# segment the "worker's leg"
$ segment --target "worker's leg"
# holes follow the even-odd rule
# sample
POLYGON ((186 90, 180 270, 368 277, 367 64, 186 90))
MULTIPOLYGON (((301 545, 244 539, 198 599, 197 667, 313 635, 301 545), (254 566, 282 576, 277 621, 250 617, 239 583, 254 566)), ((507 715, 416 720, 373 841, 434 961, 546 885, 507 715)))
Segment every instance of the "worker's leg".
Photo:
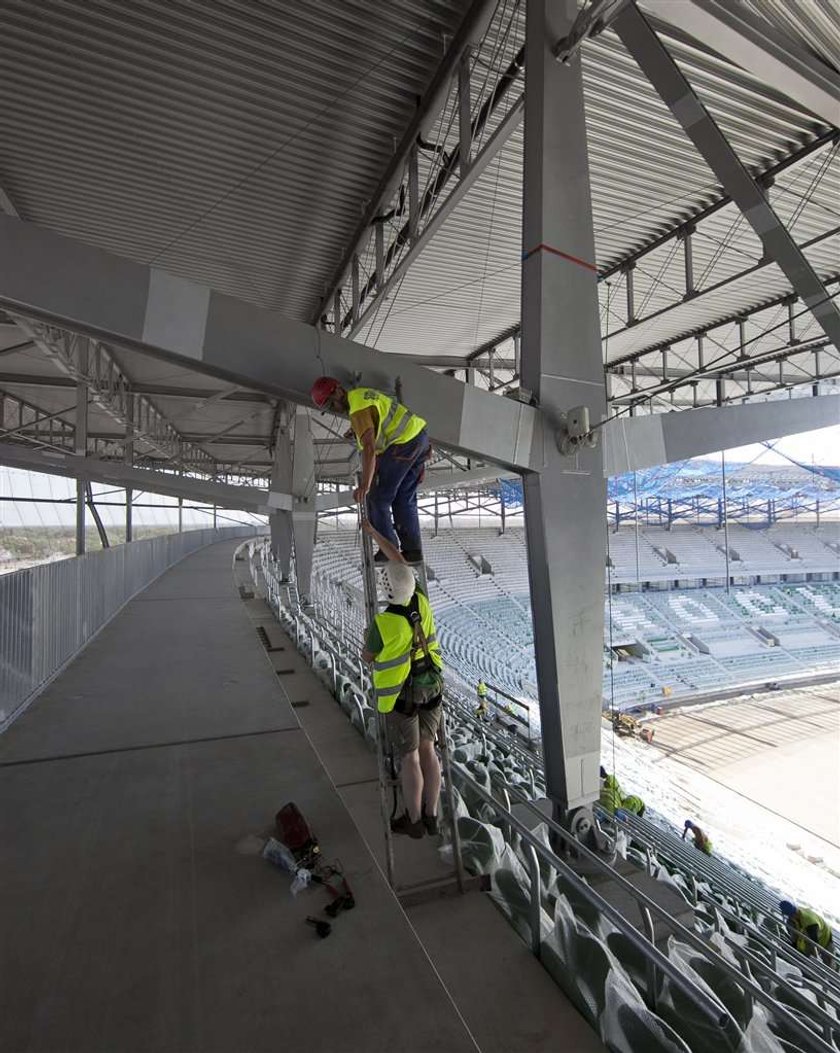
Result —
POLYGON ((394 529, 391 505, 400 479, 394 480, 394 468, 387 450, 377 458, 376 470, 371 488, 366 499, 367 512, 370 523, 376 530, 390 541, 396 548, 400 547, 399 539, 394 529))
POLYGON ((422 801, 425 813, 429 817, 437 817, 441 783, 441 769, 435 748, 435 744, 441 719, 441 705, 439 701, 436 705, 422 708, 419 712, 419 761, 423 778, 422 801))
POLYGON ((426 816, 437 817, 441 783, 441 770, 434 743, 425 739, 421 739, 419 751, 419 762, 422 773, 423 784, 422 789, 422 801, 426 816))
POLYGON ((411 442, 390 447, 378 456, 372 487, 367 499, 368 516, 373 526, 398 548, 411 547, 406 545, 396 513, 396 505, 405 499, 399 497, 404 491, 407 483, 409 492, 414 495, 414 520, 417 524, 415 548, 420 549, 419 523, 416 510, 416 489, 429 446, 428 434, 424 431, 411 442))
MULTIPOLYGON (((420 729, 418 716, 416 712, 410 717, 394 711, 388 715, 390 738, 400 757, 400 775, 402 792, 407 814, 411 823, 418 823, 420 819, 423 787, 423 777, 418 754, 420 739, 420 729)), ((400 832, 409 832, 400 828, 400 832)), ((422 836, 422 826, 419 831, 422 836)))
POLYGON ((423 477, 429 450, 428 436, 424 431, 411 442, 405 445, 396 456, 402 456, 408 467, 396 492, 393 501, 393 513, 395 530, 400 539, 401 547, 404 552, 412 552, 419 555, 422 550, 421 534, 417 509, 417 488, 423 477))
POLYGON ((401 786, 406 809, 412 822, 417 822, 420 818, 424 784, 424 776, 418 750, 414 750, 401 758, 401 786))

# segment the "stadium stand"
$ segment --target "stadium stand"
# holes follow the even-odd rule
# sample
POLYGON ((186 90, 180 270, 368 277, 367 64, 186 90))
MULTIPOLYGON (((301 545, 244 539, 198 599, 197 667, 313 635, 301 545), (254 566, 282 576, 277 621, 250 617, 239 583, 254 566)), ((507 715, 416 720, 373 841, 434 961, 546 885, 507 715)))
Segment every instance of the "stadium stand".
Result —
MULTIPOLYGON (((780 895, 721 859, 706 857, 680 841, 675 831, 650 810, 645 820, 619 813, 614 830, 619 857, 614 868, 575 841, 576 859, 586 861, 589 875, 585 881, 555 847, 570 837, 537 807, 546 790, 539 760, 501 730, 476 723, 465 697, 449 690, 447 697, 453 762, 455 816, 466 867, 489 878, 492 900, 610 1049, 663 1051, 737 1049, 747 1053, 781 1053, 792 1050, 830 1051, 840 1047, 840 983, 835 971, 840 962, 805 957, 790 945, 776 906, 780 895), (611 904, 616 890, 641 912, 644 937, 611 904), (641 874, 665 887, 671 899, 652 898, 642 890, 641 874)), ((375 716, 365 700, 366 678, 349 657, 353 642, 332 630, 330 619, 312 618, 282 597, 266 546, 251 545, 252 575, 285 627, 361 734, 374 744, 375 716)))
MULTIPOLYGON (((821 535, 812 527, 786 525, 780 533, 742 527, 730 532, 730 548, 745 558, 731 564, 733 576, 746 582, 727 590, 707 585, 725 578, 722 533, 716 529, 680 526, 672 530, 645 528, 639 559, 645 568, 644 589, 635 587, 635 531, 631 528, 610 536, 611 579, 615 587, 606 604, 603 688, 605 703, 618 708, 635 708, 702 696, 713 690, 840 672, 840 585, 835 581, 784 582, 778 567, 800 562, 781 550, 780 543, 808 553, 809 566, 819 575, 838 577, 838 556, 825 541, 832 536, 829 527, 821 535), (775 552, 777 582, 768 585, 766 568, 775 552), (687 588, 664 587, 675 580, 695 586, 687 588)), ((517 528, 501 535, 493 528, 447 529, 425 539, 430 598, 437 614, 439 636, 450 667, 466 685, 473 685, 480 675, 519 698, 534 698, 535 669, 523 531, 517 528)), ((345 588, 361 590, 358 536, 351 530, 322 529, 316 551, 316 573, 329 580, 346 582, 345 588)))

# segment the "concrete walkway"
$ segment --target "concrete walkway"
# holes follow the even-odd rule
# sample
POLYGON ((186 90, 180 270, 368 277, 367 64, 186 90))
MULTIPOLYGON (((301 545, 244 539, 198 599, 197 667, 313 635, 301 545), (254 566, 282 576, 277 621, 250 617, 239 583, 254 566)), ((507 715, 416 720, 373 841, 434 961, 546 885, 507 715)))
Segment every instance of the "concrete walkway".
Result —
POLYGON ((186 559, 129 604, 0 740, 2 872, 0 876, 0 1048, 11 1053, 30 1051, 197 1053, 291 1049, 355 1053, 475 1050, 476 1044, 405 915, 386 883, 303 729, 234 586, 231 565, 234 544, 224 542, 186 559), (297 801, 321 839, 325 856, 343 861, 359 905, 336 919, 330 938, 320 941, 303 918, 321 912, 327 896, 317 887, 292 899, 287 875, 248 853, 248 835, 262 834, 285 801, 297 801))

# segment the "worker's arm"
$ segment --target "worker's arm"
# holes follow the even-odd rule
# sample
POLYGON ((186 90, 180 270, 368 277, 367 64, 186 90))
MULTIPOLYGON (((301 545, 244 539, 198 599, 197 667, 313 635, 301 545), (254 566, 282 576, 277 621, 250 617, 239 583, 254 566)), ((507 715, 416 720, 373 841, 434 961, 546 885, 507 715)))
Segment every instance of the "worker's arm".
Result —
POLYGON ((354 491, 354 500, 359 503, 366 497, 370 490, 372 485, 376 467, 375 436, 373 427, 364 432, 360 438, 362 457, 361 480, 360 484, 354 491))
POLYGON ((367 628, 361 652, 361 660, 367 664, 373 663, 381 650, 383 645, 381 635, 375 621, 367 628))
POLYGON ((401 552, 385 537, 378 531, 373 526, 367 519, 362 522, 362 528, 378 545, 380 549, 390 561, 402 563, 406 562, 401 552))

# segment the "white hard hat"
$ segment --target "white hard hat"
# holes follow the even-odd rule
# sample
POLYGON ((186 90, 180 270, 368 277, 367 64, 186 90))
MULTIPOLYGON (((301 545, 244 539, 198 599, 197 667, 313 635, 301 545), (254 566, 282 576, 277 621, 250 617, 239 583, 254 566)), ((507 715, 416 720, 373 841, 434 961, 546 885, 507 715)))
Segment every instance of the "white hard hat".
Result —
POLYGON ((410 567, 405 564, 390 560, 382 569, 382 584, 384 596, 388 603, 403 606, 408 604, 415 590, 416 580, 413 572, 410 567))

